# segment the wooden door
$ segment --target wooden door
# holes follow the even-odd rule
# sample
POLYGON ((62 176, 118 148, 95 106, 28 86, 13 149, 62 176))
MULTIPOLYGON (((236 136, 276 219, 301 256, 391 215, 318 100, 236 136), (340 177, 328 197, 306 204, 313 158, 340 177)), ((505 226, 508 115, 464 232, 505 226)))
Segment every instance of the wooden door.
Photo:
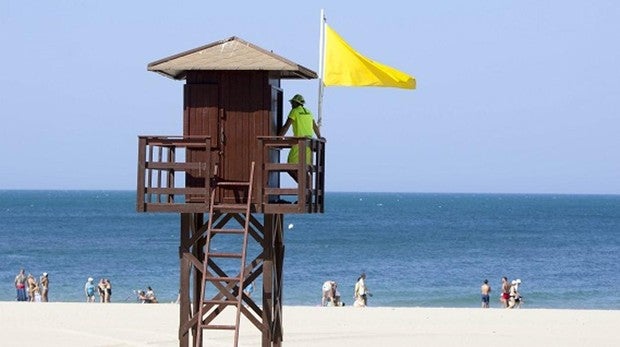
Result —
MULTIPOLYGON (((209 153, 203 150, 188 149, 186 156, 188 162, 204 161, 207 155, 211 155, 211 167, 208 174, 213 175, 216 165, 220 171, 222 163, 221 159, 222 145, 221 126, 221 114, 219 96, 219 89, 217 84, 186 84, 184 88, 184 121, 183 132, 184 136, 201 135, 211 136, 211 149, 209 153)), ((186 174, 186 186, 191 187, 201 187, 205 186, 205 177, 200 177, 191 171, 186 174)))

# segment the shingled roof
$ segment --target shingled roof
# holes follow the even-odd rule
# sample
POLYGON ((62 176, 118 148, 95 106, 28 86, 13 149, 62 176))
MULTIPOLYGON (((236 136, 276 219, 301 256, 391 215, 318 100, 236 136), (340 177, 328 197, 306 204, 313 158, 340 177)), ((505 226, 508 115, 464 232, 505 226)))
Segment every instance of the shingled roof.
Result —
POLYGON ((181 80, 185 79, 187 71, 194 70, 225 70, 254 71, 259 70, 272 72, 272 77, 284 79, 312 79, 317 78, 317 74, 311 70, 241 39, 233 36, 229 38, 186 51, 148 64, 147 71, 154 71, 172 79, 181 80))

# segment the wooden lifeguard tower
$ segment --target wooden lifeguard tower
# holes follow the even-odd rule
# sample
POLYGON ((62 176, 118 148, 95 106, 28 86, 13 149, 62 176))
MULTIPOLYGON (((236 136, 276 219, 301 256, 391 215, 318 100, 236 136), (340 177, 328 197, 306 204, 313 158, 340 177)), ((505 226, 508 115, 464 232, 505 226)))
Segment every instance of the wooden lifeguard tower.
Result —
POLYGON ((235 347, 239 338, 240 317, 244 317, 262 332, 262 346, 280 346, 282 339, 282 286, 284 251, 283 226, 285 213, 322 213, 324 209, 324 184, 325 140, 277 136, 286 116, 281 79, 313 79, 317 77, 315 72, 236 37, 232 37, 155 61, 147 69, 176 80, 184 80, 183 136, 139 136, 137 188, 137 211, 142 212, 171 212, 180 214, 180 313, 179 346, 208 344, 209 330, 231 330, 235 347), (262 304, 244 294, 244 289, 262 276, 262 304), (298 165, 280 161, 280 151, 299 145, 300 159, 298 165), (299 181, 287 187, 281 187, 280 176, 295 170, 299 181), (232 322, 221 322, 232 316, 232 322), (309 152, 311 160, 305 158, 309 152))

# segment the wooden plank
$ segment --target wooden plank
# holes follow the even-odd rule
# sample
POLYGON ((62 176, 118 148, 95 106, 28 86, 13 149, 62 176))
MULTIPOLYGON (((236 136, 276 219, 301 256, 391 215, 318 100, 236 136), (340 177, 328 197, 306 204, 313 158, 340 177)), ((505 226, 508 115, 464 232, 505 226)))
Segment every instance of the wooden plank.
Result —
POLYGON ((146 162, 145 167, 149 169, 170 170, 180 171, 195 170, 202 170, 203 174, 205 177, 209 175, 209 173, 207 170, 207 163, 205 162, 146 162))
POLYGON ((196 204, 174 203, 146 203, 146 212, 163 212, 186 213, 206 213, 209 209, 208 204, 196 204))
POLYGON ((190 187, 172 188, 168 187, 154 187, 152 188, 147 188, 146 193, 166 195, 172 194, 175 195, 186 195, 190 194, 195 195, 208 195, 209 193, 208 189, 198 187, 194 188, 190 187))

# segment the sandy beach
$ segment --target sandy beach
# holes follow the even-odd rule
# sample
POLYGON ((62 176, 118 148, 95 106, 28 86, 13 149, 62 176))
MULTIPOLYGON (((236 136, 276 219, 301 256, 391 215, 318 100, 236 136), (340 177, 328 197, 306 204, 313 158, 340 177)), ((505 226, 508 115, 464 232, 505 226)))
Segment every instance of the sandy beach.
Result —
MULTIPOLYGON (((370 307, 362 309, 350 307, 284 307, 284 346, 474 346, 483 345, 522 346, 620 346, 620 311, 582 310, 522 309, 518 310, 462 308, 390 308, 370 307)), ((33 303, 0 302, 0 346, 42 345, 58 346, 177 346, 178 306, 173 304, 142 305, 136 304, 33 303)), ((240 346, 256 346, 260 344, 260 332, 245 320, 240 331, 240 346)), ((225 331, 209 332, 206 346, 232 346, 232 333, 225 331)))

